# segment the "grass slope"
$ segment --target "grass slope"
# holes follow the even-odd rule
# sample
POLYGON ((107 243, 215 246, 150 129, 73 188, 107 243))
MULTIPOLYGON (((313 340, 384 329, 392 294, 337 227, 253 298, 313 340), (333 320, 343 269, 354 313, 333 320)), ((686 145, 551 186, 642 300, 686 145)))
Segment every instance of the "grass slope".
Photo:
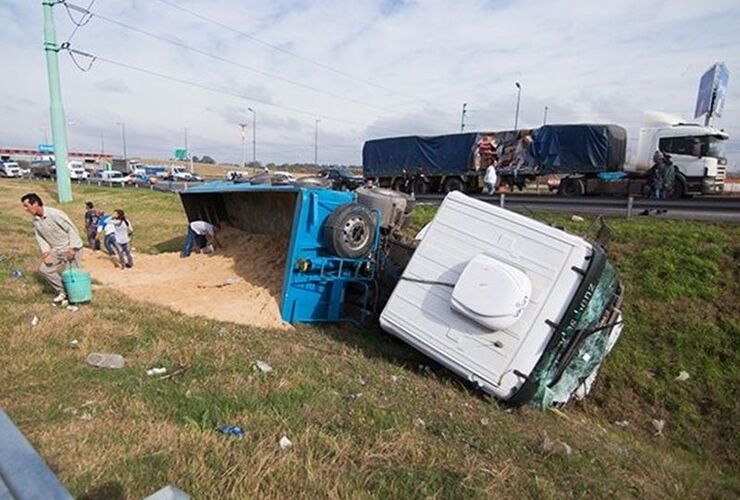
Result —
MULTIPOLYGON (((74 313, 52 307, 33 273, 39 259, 28 219, 17 200, 24 191, 35 190, 51 203, 52 184, 4 181, 0 186, 0 295, 0 403, 76 497, 89 498, 140 498, 171 482, 198 498, 298 497, 490 498, 495 497, 736 497, 740 492, 735 452, 738 448, 738 270, 740 230, 737 226, 649 220, 612 221, 615 233, 610 251, 627 286, 625 334, 609 358, 591 398, 559 412, 543 412, 530 408, 510 411, 470 391, 461 381, 435 365, 430 375, 417 368, 431 362, 409 347, 376 329, 359 330, 342 326, 302 327, 288 333, 185 317, 175 312, 131 301, 105 288, 96 288, 94 303, 74 313), (120 352, 127 360, 126 369, 116 371, 87 368, 83 359, 90 351, 120 352), (186 375, 169 381, 145 377, 147 367, 189 365, 186 375), (572 455, 546 454, 540 446, 545 435, 573 446, 572 455), (229 439, 213 431, 219 423, 236 423, 248 431, 244 440, 229 439), (267 361, 276 371, 265 376, 251 369, 255 360, 267 361), (664 436, 654 436, 652 418, 666 419, 664 436), (294 442, 294 448, 281 453, 276 442, 284 434, 294 442), (684 369, 692 376, 685 383, 673 380, 684 369), (16 267, 25 271, 21 280, 10 277, 16 267), (630 420, 627 428, 614 426, 615 420, 630 420), (29 323, 34 314, 41 320, 35 328, 29 323)), ((84 199, 107 209, 124 208, 136 226, 134 245, 139 253, 175 250, 181 242, 185 219, 176 196, 161 193, 75 186, 76 203, 63 208, 81 223, 84 199)), ((545 218, 579 233, 588 225, 548 214, 545 218)), ((429 219, 434 211, 422 207, 416 214, 416 227, 429 219)))

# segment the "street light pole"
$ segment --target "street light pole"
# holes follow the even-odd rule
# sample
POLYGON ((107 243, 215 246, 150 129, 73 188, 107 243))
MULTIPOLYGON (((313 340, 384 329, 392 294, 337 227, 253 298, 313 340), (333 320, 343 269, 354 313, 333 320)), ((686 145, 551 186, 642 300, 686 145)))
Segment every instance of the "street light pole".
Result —
POLYGON ((518 131, 518 122, 519 116, 520 102, 521 90, 521 86, 519 82, 515 82, 515 86, 516 86, 518 90, 517 95, 516 109, 515 116, 515 120, 514 129, 518 131))
POLYGON ((185 147, 186 157, 189 156, 188 139, 188 127, 185 127, 184 130, 184 143, 185 147))
POLYGON ((543 125, 545 125, 547 121, 548 107, 549 106, 545 106, 544 108, 543 125))
POLYGON ((256 111, 250 107, 247 108, 253 115, 252 132, 253 138, 252 136, 253 156, 252 162, 256 169, 256 111))
POLYGON ((314 163, 317 168, 318 166, 318 125, 321 120, 317 119, 315 121, 315 134, 314 155, 314 163))
POLYGON ((467 103, 463 103, 462 107, 461 120, 460 133, 464 132, 465 124, 465 120, 467 103))
POLYGON ((242 159, 241 164, 242 168, 246 168, 246 160, 245 137, 245 131, 248 123, 238 123, 241 130, 241 157, 242 159))
POLYGON ((123 154, 123 159, 126 160, 127 158, 126 136, 125 129, 125 123, 121 122, 117 122, 117 124, 121 126, 122 134, 123 154))

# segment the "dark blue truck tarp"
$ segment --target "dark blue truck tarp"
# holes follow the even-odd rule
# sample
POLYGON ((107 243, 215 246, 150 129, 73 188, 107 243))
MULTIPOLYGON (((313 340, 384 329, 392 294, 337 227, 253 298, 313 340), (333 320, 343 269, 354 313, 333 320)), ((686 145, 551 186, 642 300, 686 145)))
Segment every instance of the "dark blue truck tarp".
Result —
POLYGON ((467 171, 469 167, 469 162, 478 138, 478 133, 463 133, 428 137, 412 136, 372 140, 365 142, 363 149, 363 174, 366 178, 401 175, 404 169, 411 175, 420 172, 430 175, 440 175, 452 173, 461 173, 467 171))
POLYGON ((528 167, 538 174, 563 173, 594 173, 622 170, 626 149, 626 132, 624 128, 614 125, 577 124, 573 125, 547 125, 530 131, 476 132, 438 136, 411 136, 367 141, 363 148, 363 173, 366 178, 402 175, 404 170, 411 175, 419 172, 429 175, 444 175, 467 172, 472 166, 471 159, 480 138, 485 135, 496 136, 501 144, 514 148, 517 137, 531 133, 532 139, 527 156, 519 167, 528 167))
POLYGON ((626 130, 616 125, 562 125, 544 126, 534 131, 530 154, 532 155, 537 172, 542 175, 554 173, 595 173, 621 170, 624 163, 626 148, 626 130))

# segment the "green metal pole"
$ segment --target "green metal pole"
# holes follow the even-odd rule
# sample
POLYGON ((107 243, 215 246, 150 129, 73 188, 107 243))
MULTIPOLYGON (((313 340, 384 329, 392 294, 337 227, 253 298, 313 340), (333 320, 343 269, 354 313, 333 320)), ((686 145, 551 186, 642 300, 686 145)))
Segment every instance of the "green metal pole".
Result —
POLYGON ((68 154, 66 132, 66 123, 62 101, 58 60, 58 51, 53 20, 52 6, 57 2, 53 0, 42 0, 44 15, 44 48, 46 55, 50 97, 50 111, 56 170, 58 197, 59 203, 67 203, 73 201, 70 175, 68 167, 68 154))

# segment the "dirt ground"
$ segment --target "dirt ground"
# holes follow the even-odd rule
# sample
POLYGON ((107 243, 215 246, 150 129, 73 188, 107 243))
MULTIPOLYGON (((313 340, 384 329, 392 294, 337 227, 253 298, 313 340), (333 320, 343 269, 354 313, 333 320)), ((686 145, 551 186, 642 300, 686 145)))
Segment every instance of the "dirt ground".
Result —
MULTIPOLYGON (((150 255, 133 253, 134 268, 122 270, 117 267, 117 258, 109 256, 103 251, 94 252, 86 251, 83 260, 83 268, 91 273, 92 277, 99 282, 122 292, 133 299, 162 305, 192 316, 202 316, 214 319, 261 327, 287 329, 292 327, 281 320, 279 306, 288 240, 271 236, 249 235, 232 228, 225 228, 218 236, 224 248, 211 255, 205 255, 194 252, 189 258, 181 258, 178 252, 150 255)), ((131 245, 136 248, 135 239, 131 245)))

